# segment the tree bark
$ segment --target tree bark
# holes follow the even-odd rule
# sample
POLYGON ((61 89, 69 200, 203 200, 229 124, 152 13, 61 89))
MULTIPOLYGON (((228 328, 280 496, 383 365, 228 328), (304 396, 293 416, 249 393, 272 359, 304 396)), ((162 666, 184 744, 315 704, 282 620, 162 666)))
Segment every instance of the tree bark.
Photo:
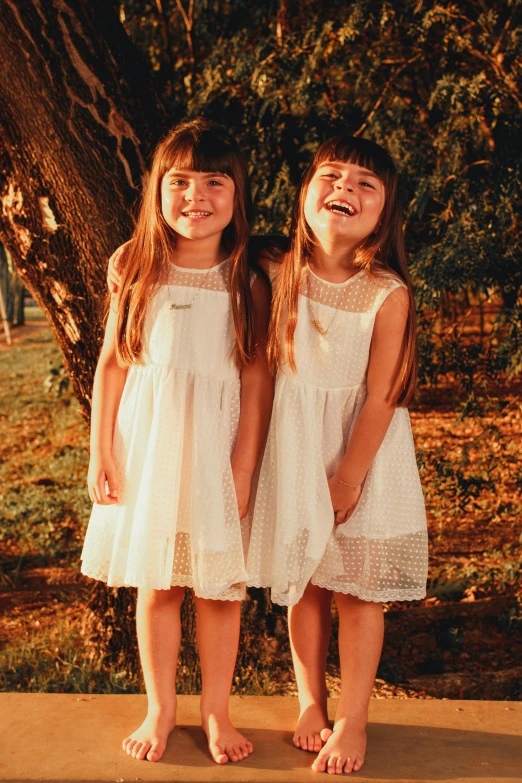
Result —
POLYGON ((165 114, 147 68, 119 22, 116 5, 106 0, 4 0, 0 7, 0 239, 10 251, 18 273, 43 310, 53 330, 84 415, 89 413, 92 382, 101 336, 101 316, 105 295, 105 270, 107 258, 117 245, 128 238, 132 225, 131 210, 146 172, 149 151, 163 128, 165 114))
MULTIPOLYGON (((9 249, 20 277, 42 309, 51 326, 85 418, 89 416, 92 382, 102 335, 102 314, 106 290, 105 280, 107 257, 121 242, 128 239, 132 226, 131 212, 146 172, 149 152, 165 125, 165 114, 148 69, 118 20, 117 5, 107 0, 4 0, 0 5, 0 241, 9 249)), ((134 590, 113 591, 96 582, 85 614, 85 637, 92 654, 110 661, 125 661, 129 671, 136 672, 138 665, 133 626, 134 590)))

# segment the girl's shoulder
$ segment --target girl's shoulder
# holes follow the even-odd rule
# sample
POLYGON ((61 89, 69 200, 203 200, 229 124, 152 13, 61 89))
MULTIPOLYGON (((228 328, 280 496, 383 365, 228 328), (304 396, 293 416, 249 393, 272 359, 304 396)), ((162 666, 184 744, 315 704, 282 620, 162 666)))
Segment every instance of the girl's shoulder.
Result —
POLYGON ((409 289, 403 278, 396 272, 392 269, 379 266, 371 270, 370 274, 376 288, 388 294, 399 288, 409 289))
POLYGON ((396 273, 389 268, 379 267, 374 269, 366 271, 361 282, 364 291, 368 309, 376 313, 382 306, 386 300, 391 304, 396 300, 402 303, 404 299, 408 300, 409 296, 408 287, 405 281, 396 273))

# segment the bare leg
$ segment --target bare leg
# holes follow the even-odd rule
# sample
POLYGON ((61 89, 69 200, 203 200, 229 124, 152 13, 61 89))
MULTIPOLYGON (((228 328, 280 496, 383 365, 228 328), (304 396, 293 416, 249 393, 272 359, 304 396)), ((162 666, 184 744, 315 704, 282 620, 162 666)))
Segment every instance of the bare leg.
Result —
POLYGON ((123 749, 130 755, 139 760, 159 761, 164 752, 168 737, 175 725, 176 717, 176 670, 180 639, 180 608, 184 594, 184 588, 174 586, 169 590, 153 590, 139 589, 137 605, 137 629, 140 655, 148 699, 148 710, 146 718, 139 728, 123 740, 123 749))
POLYGON ((381 603, 365 602, 353 596, 336 593, 335 597, 339 614, 339 644, 341 675, 341 694, 336 714, 333 732, 323 732, 323 739, 328 740, 312 765, 313 771, 335 774, 349 773, 361 769, 364 759, 366 744, 366 725, 368 718, 368 706, 382 648, 384 624, 382 607, 381 603))
POLYGON ((197 640, 202 672, 202 685, 201 708, 202 724, 208 740, 209 750, 215 762, 221 765, 230 761, 237 762, 247 757, 253 750, 252 744, 232 726, 228 713, 229 699, 239 640, 240 618, 240 603, 236 601, 223 601, 199 598, 195 597, 197 612, 197 640))
POLYGON ((331 592, 309 583, 302 598, 296 605, 289 608, 289 632, 294 666, 298 688, 300 707, 300 716, 293 739, 294 746, 305 750, 318 752, 324 744, 319 733, 330 726, 327 713, 327 692, 325 680, 326 661, 331 631, 331 592))

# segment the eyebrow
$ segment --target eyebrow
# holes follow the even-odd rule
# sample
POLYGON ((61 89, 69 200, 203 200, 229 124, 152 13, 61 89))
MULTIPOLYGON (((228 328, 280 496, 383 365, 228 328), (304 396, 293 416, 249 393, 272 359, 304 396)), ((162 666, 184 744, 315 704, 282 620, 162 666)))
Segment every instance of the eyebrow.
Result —
POLYGON ((195 173, 198 174, 203 174, 205 177, 210 178, 218 176, 223 177, 228 177, 227 173, 221 172, 196 172, 193 170, 188 170, 184 171, 180 170, 172 170, 167 172, 167 176, 183 176, 185 177, 195 173))
MULTIPOLYGON (((366 169, 360 167, 356 173, 367 176, 372 177, 380 181, 378 176, 373 171, 366 169)), ((335 167, 337 165, 337 161, 326 161, 321 163, 318 168, 325 166, 335 167)))

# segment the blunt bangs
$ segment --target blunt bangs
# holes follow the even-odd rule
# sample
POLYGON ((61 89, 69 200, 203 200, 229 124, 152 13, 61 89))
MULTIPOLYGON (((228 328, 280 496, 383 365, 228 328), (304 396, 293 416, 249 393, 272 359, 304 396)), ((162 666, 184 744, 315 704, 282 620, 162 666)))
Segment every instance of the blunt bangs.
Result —
POLYGON ((181 132, 164 151, 160 169, 160 178, 173 168, 181 170, 191 170, 199 172, 220 173, 228 176, 235 181, 240 159, 240 152, 233 144, 218 137, 213 130, 188 128, 185 132, 181 132))
POLYGON ((392 158, 382 147, 367 139, 345 135, 332 138, 321 145, 317 152, 313 162, 314 171, 322 164, 329 161, 336 161, 354 164, 372 171, 383 183, 386 189, 396 177, 396 170, 392 158))

